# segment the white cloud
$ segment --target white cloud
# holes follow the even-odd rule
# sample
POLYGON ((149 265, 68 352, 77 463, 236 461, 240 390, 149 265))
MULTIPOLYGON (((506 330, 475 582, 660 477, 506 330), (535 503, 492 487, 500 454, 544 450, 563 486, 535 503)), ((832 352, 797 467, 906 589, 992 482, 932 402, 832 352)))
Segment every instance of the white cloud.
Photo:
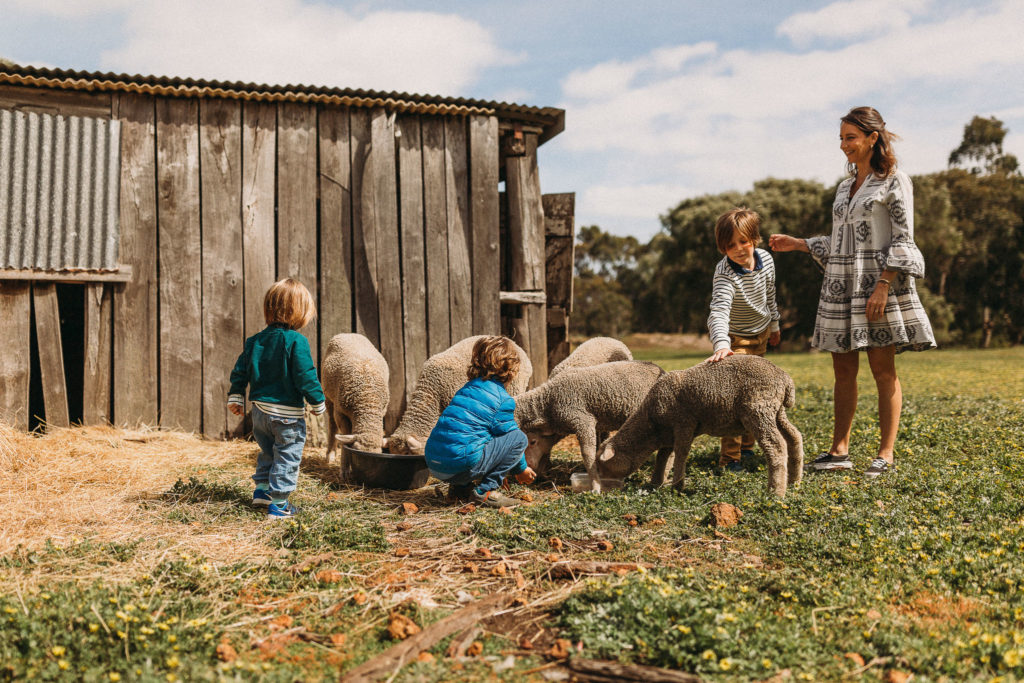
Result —
POLYGON ((7 4, 19 10, 43 14, 59 18, 79 18, 123 9, 132 5, 136 0, 67 0, 7 0, 7 4))
MULTIPOLYGON (((753 181, 771 176, 809 178, 831 184, 843 174, 844 162, 838 151, 838 118, 853 106, 875 105, 904 140, 897 148, 905 169, 914 174, 944 169, 949 152, 958 144, 964 124, 976 113, 987 115, 996 100, 1002 110, 1013 111, 1024 105, 1024 55, 1017 36, 1024 21, 1024 3, 1004 0, 980 9, 955 9, 893 29, 891 33, 840 47, 800 54, 768 50, 725 49, 703 44, 699 59, 689 58, 668 66, 653 53, 630 62, 610 62, 570 74, 563 84, 568 129, 557 139, 566 152, 592 160, 560 185, 592 188, 581 193, 578 213, 600 212, 610 221, 629 212, 613 206, 617 200, 624 206, 636 188, 689 187, 691 194, 665 194, 665 203, 651 210, 649 221, 688 195, 747 189, 753 181)), ((658 201, 657 192, 635 194, 658 201)))
POLYGON ((479 24, 456 15, 427 12, 372 11, 359 17, 342 9, 300 0, 218 0, 178 0, 168 3, 132 3, 125 22, 128 39, 123 47, 102 53, 104 69, 207 79, 249 81, 276 84, 302 84, 416 92, 421 94, 462 95, 486 68, 512 62, 515 58, 499 48, 490 32, 479 24))
POLYGON ((805 12, 791 15, 777 27, 777 34, 788 38, 797 45, 806 45, 817 39, 838 40, 848 40, 886 34, 909 26, 913 14, 920 13, 928 4, 928 0, 844 0, 826 6, 814 12, 805 12))
POLYGON ((693 192, 693 188, 665 183, 654 183, 638 185, 591 185, 581 192, 579 203, 586 207, 587 213, 618 218, 644 218, 654 216, 664 212, 667 206, 677 203, 679 198, 693 192))

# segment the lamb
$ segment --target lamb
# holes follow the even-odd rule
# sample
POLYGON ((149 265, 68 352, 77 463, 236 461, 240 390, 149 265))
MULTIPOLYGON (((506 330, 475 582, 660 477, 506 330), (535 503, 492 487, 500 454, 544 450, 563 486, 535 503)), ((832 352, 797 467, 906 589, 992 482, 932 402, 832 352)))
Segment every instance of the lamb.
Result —
POLYGON ((766 456, 769 489, 780 497, 785 495, 788 485, 797 485, 802 477, 803 450, 801 433, 787 420, 785 408, 794 406, 796 388, 788 374, 763 358, 749 355, 733 355, 715 363, 705 362, 685 370, 667 373, 656 382, 638 410, 622 425, 621 429, 598 448, 598 470, 602 476, 623 477, 638 469, 652 451, 659 449, 655 470, 664 469, 668 446, 675 450, 673 484, 680 491, 684 485, 686 462, 693 439, 700 434, 723 436, 750 432, 755 436, 766 456))
POLYGON ((552 446, 568 434, 575 434, 579 441, 582 459, 590 476, 592 491, 601 491, 601 485, 597 470, 596 453, 598 434, 618 429, 635 412, 659 377, 665 373, 658 365, 649 362, 625 360, 578 368, 570 368, 516 399, 515 417, 521 428, 527 435, 529 442, 525 455, 529 465, 538 472, 547 472, 552 446))
POLYGON ((608 362, 632 360, 632 354, 628 347, 620 341, 609 337, 596 337, 587 340, 580 344, 573 352, 554 367, 550 372, 548 378, 550 380, 569 368, 592 366, 608 362))
MULTIPOLYGON (((344 332, 333 337, 327 347, 321 370, 328 422, 327 457, 330 462, 338 443, 346 444, 358 450, 380 452, 384 442, 383 419, 389 404, 389 369, 385 359, 364 335, 344 332)), ((343 478, 350 475, 350 464, 342 448, 341 467, 343 478)))
MULTIPOLYGON (((441 413, 457 392, 468 380, 467 373, 471 360, 473 345, 485 335, 477 335, 462 340, 447 349, 428 358, 421 370, 414 390, 399 424, 387 440, 386 449, 394 454, 423 454, 426 441, 441 413)), ((532 365, 525 351, 516 344, 521 363, 519 372, 507 389, 513 397, 526 391, 533 371, 532 365)))

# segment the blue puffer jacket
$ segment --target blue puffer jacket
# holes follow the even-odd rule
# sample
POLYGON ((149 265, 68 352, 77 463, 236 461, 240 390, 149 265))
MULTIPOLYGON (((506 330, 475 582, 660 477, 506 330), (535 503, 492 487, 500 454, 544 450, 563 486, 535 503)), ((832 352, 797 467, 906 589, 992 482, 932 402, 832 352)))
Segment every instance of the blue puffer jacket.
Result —
MULTIPOLYGON (((425 447, 425 457, 430 470, 440 474, 455 474, 469 470, 481 457, 484 446, 494 438, 519 428, 514 418, 515 402, 500 382, 492 379, 485 380, 477 378, 469 381, 458 391, 444 411, 430 434, 425 447)), ((516 474, 526 469, 525 456, 511 473, 516 474)))

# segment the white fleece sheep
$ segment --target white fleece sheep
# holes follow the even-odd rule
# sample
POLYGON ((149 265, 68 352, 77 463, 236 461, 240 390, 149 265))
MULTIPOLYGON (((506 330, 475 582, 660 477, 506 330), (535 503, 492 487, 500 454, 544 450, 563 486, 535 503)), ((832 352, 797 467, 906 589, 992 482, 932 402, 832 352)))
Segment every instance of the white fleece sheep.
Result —
MULTIPOLYGON (((473 348, 477 340, 487 335, 478 335, 461 340, 447 349, 428 358, 421 370, 414 390, 399 424, 387 441, 386 447, 391 454, 423 454, 425 443, 441 413, 457 392, 468 380, 467 374, 471 361, 473 348)), ((532 365, 525 351, 515 344, 521 362, 519 373, 506 389, 513 397, 525 391, 532 375, 532 365)))
MULTIPOLYGON (((331 460, 338 443, 346 444, 358 450, 380 452, 384 441, 383 418, 389 403, 389 369, 385 359, 365 336, 353 333, 335 335, 329 342, 321 367, 322 385, 324 390, 328 420, 327 456, 331 460)), ((350 473, 350 464, 342 449, 341 467, 343 476, 347 478, 350 473)))
POLYGON ((550 372, 548 378, 549 380, 568 369, 573 368, 592 366, 609 362, 628 360, 632 360, 633 356, 627 346, 619 340, 608 337, 596 337, 587 340, 580 344, 573 352, 554 367, 550 372))
POLYGON ((787 373, 761 357, 748 355, 733 355, 715 363, 705 362, 685 370, 667 373, 656 382, 638 410, 622 426, 620 430, 598 447, 598 469, 602 476, 623 477, 637 470, 654 450, 659 450, 655 470, 664 469, 669 447, 675 450, 673 485, 681 490, 684 484, 686 463, 692 442, 697 435, 730 436, 751 432, 764 451, 767 464, 769 490, 784 497, 788 485, 798 484, 802 475, 803 454, 801 433, 787 420, 785 409, 795 404, 795 386, 787 373))
POLYGON ((602 490, 596 460, 598 434, 617 430, 637 410, 652 387, 664 372, 658 365, 649 362, 625 360, 584 367, 570 368, 516 399, 516 420, 529 439, 526 455, 527 463, 540 473, 548 470, 551 447, 566 435, 575 434, 578 438, 583 462, 590 476, 592 491, 602 490))

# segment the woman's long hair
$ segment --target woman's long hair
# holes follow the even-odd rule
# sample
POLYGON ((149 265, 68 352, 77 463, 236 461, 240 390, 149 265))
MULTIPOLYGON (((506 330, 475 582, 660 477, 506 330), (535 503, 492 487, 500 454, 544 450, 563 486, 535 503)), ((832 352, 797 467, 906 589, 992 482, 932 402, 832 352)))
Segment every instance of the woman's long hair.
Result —
MULTIPOLYGON (((863 106, 851 109, 848 114, 841 118, 841 122, 847 123, 856 127, 869 137, 872 133, 878 133, 878 138, 873 148, 870 165, 875 174, 886 178, 897 168, 897 161, 893 147, 893 141, 900 137, 886 129, 884 120, 879 112, 871 107, 863 106)), ((847 169, 852 176, 856 176, 856 165, 848 162, 847 169)))

